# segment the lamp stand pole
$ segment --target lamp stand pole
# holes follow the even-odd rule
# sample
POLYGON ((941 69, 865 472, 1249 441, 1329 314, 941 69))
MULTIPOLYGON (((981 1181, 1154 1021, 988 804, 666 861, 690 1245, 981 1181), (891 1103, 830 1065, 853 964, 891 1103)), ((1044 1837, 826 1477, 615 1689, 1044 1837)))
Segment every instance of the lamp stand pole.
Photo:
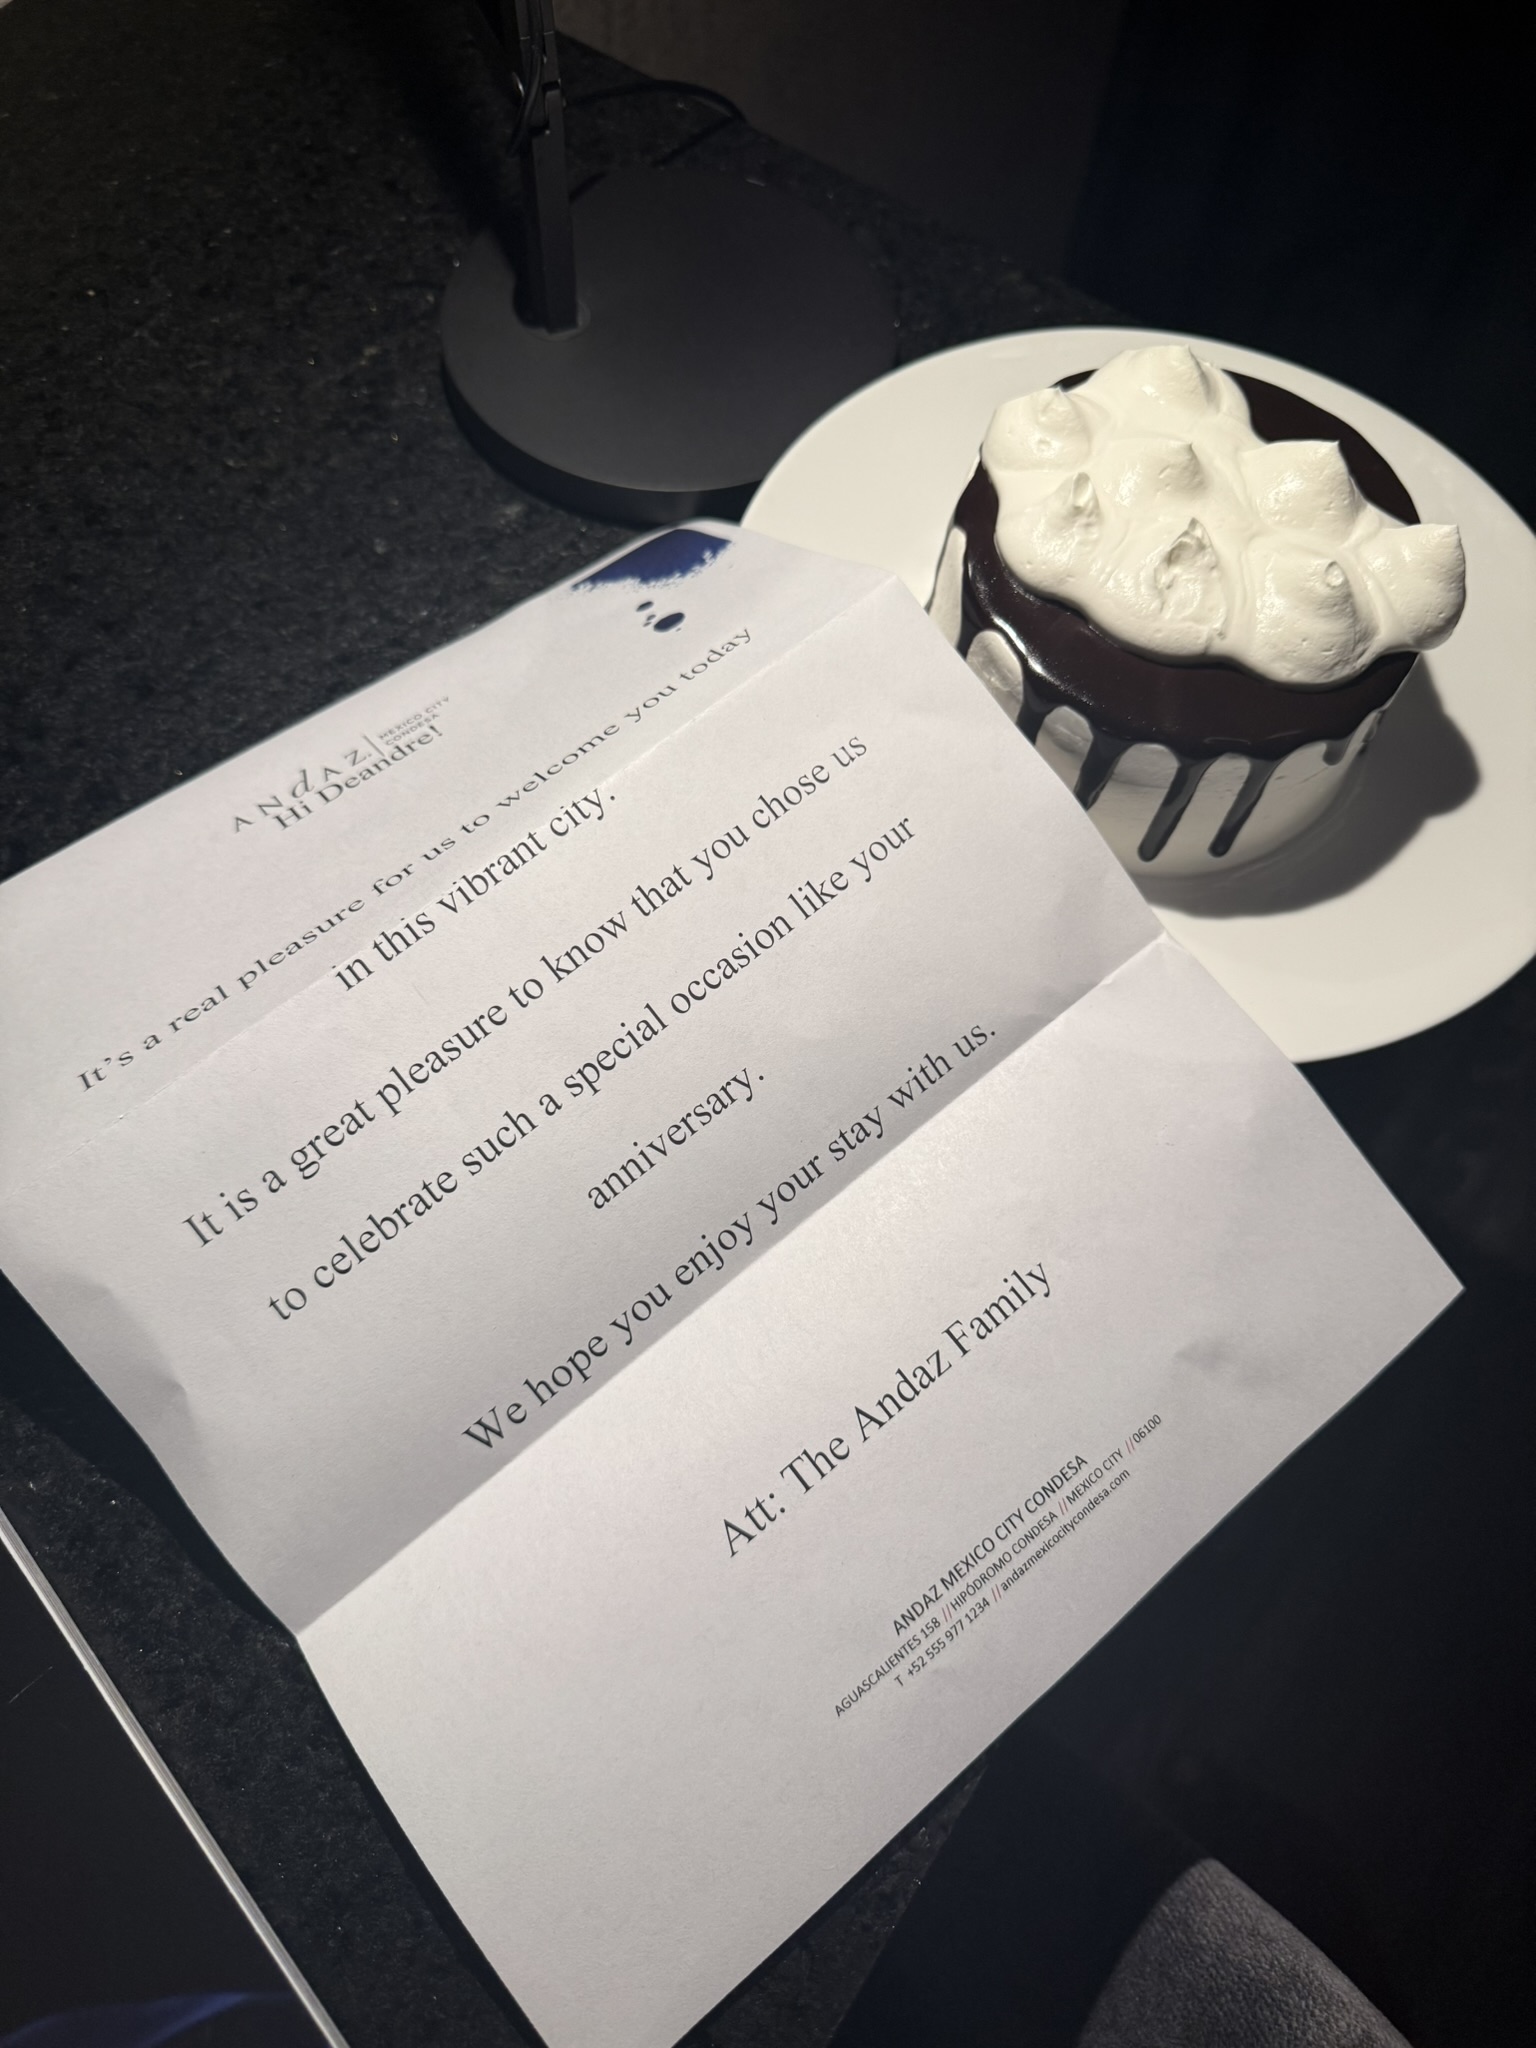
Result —
POLYGON ((774 459, 823 411, 891 366, 895 337, 890 297, 850 239, 814 210, 761 184, 678 169, 611 172, 573 203, 569 200, 558 50, 544 0, 506 0, 503 29, 522 87, 514 144, 521 159, 522 213, 516 258, 495 228, 475 239, 445 293, 442 330, 445 387, 468 439, 495 465, 540 495, 592 516, 638 524, 663 523, 696 515, 737 516, 774 459))

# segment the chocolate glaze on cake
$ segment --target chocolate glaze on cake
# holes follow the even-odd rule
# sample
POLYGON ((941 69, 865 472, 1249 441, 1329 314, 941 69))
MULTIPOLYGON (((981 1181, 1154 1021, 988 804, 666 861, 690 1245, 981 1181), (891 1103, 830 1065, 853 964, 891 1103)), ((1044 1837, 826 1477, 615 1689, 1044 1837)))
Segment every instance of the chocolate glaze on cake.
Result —
MULTIPOLYGON (((1304 744, 1325 742, 1325 762, 1341 760, 1355 731, 1393 698, 1417 660, 1415 652, 1387 653, 1353 679, 1329 688, 1300 689, 1272 681, 1234 664, 1205 660, 1181 662, 1146 656, 1111 638, 1074 608, 1031 592, 1007 569, 996 544, 998 497, 986 468, 979 465, 957 508, 954 521, 966 537, 959 648, 963 655, 978 632, 997 631, 1012 645, 1023 667, 1023 701, 1018 724, 1032 744, 1053 708, 1068 706, 1087 719, 1093 735, 1075 782, 1075 795, 1090 809, 1127 749, 1140 741, 1161 744, 1177 759, 1175 774, 1138 847, 1138 858, 1150 862, 1167 843, 1211 763, 1229 753, 1248 757, 1247 775, 1209 846, 1211 856, 1228 854, 1279 762, 1304 744)), ((1418 513, 1406 489, 1384 459, 1356 430, 1302 398, 1248 375, 1231 372, 1248 402, 1253 429, 1263 440, 1336 440, 1361 495, 1401 523, 1417 523, 1418 513)), ((1093 373, 1086 371, 1061 381, 1068 390, 1093 373)))

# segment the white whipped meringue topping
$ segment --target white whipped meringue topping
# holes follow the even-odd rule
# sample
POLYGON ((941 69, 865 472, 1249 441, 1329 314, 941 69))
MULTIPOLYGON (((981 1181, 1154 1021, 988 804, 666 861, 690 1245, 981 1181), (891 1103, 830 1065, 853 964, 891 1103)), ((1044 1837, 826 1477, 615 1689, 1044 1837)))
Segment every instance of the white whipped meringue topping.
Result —
POLYGON ((1432 648, 1452 631, 1464 603, 1464 560, 1458 529, 1447 525, 1401 525, 1361 498, 1335 442, 1260 440, 1237 382, 1182 344, 1124 351, 1069 393, 1050 387, 1004 403, 993 417, 981 453, 1000 500, 996 542, 1004 562, 1027 587, 1077 608, 1114 639, 1157 657, 1230 661, 1284 684, 1319 688, 1349 679, 1386 651, 1432 648))

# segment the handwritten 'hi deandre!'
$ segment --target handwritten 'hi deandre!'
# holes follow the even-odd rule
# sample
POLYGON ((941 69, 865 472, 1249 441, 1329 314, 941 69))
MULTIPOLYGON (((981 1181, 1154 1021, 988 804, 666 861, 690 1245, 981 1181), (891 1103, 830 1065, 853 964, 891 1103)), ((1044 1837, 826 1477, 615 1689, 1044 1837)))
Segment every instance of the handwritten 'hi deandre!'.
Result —
MULTIPOLYGON (((1049 1300, 1051 1291, 1042 1262, 1022 1270, 1016 1266, 1006 1275, 1001 1290, 980 1311, 947 1324, 940 1343, 913 1370, 899 1369, 893 1388, 881 1394, 868 1408, 857 1403, 853 1414, 861 1446, 893 1424, 946 1374, 1035 1300, 1049 1300)), ((729 1556, 733 1559, 782 1520, 792 1502, 832 1477, 858 1446, 837 1435, 822 1449, 804 1447, 779 1470, 781 1485, 793 1480, 800 1490, 782 1501, 775 1489, 744 1507, 739 1520, 728 1517, 722 1522, 729 1556)))

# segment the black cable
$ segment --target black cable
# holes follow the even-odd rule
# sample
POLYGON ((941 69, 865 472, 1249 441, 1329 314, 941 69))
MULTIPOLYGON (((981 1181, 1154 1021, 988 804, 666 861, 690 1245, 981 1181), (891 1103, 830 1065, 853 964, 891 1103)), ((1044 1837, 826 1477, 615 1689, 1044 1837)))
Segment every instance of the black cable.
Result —
POLYGON ((728 115, 699 131, 659 157, 651 160, 649 167, 654 169, 667 167, 714 137, 744 120, 743 115, 728 115))
POLYGON ((543 57, 541 48, 535 43, 531 53, 531 76, 525 80, 515 72, 508 72, 519 93, 518 109, 506 153, 513 158, 519 156, 528 139, 533 109, 543 82, 543 57))
POLYGON ((661 92, 694 99, 717 108, 731 121, 745 121, 746 117, 741 108, 724 95, 708 88, 676 80, 648 79, 625 85, 602 89, 568 99, 565 104, 571 108, 585 107, 599 102, 648 93, 661 92))

